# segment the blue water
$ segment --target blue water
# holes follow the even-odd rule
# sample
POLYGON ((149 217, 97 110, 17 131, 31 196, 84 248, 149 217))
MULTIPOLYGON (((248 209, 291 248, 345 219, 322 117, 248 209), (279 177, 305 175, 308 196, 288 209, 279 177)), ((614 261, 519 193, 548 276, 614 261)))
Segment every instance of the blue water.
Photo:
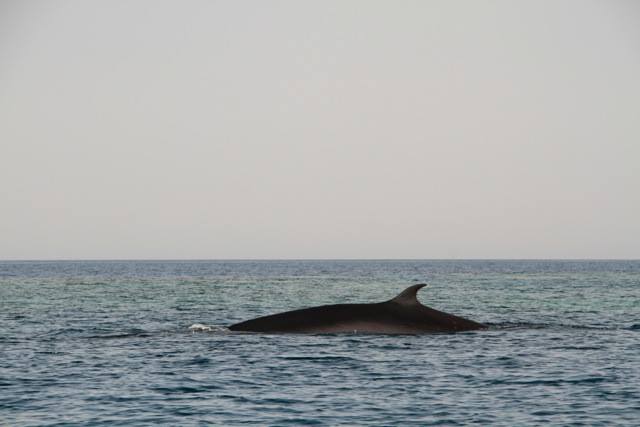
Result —
POLYGON ((261 425, 547 425, 640 425, 640 262, 452 261, 343 261, 177 262, 0 262, 0 425, 261 425), (489 330, 454 334, 392 336, 355 334, 331 335, 269 335, 230 333, 225 326, 248 318, 301 307, 344 302, 376 302, 388 299, 417 281, 431 284, 418 295, 426 305, 490 324, 489 330))

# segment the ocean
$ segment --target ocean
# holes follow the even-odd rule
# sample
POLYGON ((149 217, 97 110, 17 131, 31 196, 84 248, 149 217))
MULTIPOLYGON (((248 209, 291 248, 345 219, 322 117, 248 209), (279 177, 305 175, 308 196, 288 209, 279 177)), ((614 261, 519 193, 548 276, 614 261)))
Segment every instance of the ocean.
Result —
POLYGON ((391 426, 462 425, 542 425, 585 426, 640 425, 640 261, 503 261, 503 260, 398 261, 42 261, 0 262, 0 426, 141 426, 164 425, 199 426, 372 425, 391 426), (451 334, 413 335, 340 334, 330 335, 292 335, 232 333, 225 326, 248 318, 322 304, 379 302, 390 299, 412 283, 429 283, 417 296, 425 305, 488 324, 488 330, 451 334))

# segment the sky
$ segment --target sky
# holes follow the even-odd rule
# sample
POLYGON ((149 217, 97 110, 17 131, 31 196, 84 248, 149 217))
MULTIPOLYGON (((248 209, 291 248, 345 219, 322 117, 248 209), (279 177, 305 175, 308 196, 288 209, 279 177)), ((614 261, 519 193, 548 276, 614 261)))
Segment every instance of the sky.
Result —
POLYGON ((556 258, 639 259, 640 253, 640 3, 632 0, 474 1, 66 1, 0 1, 0 260, 39 259, 257 259, 556 258))

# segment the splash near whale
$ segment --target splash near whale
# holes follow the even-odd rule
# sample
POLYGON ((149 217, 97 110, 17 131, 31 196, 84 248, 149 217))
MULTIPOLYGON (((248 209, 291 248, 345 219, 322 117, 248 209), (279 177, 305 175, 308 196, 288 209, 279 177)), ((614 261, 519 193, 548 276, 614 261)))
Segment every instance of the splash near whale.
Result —
POLYGON ((427 284, 418 284, 409 287, 394 298, 385 302, 364 304, 343 304, 327 305, 291 311, 260 317, 229 326, 230 331, 238 331, 272 333, 362 333, 407 334, 444 333, 486 329, 485 325, 477 322, 427 307, 420 303, 417 298, 417 292, 427 284))

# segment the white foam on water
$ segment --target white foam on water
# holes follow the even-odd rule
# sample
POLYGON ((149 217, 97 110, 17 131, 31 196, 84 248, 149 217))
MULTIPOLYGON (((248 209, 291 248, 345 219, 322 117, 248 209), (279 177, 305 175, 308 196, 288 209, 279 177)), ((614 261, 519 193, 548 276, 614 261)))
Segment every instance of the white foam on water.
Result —
POLYGON ((199 332, 229 332, 228 328, 221 326, 211 325, 207 325, 199 323, 195 323, 190 326, 188 329, 194 333, 199 332))

